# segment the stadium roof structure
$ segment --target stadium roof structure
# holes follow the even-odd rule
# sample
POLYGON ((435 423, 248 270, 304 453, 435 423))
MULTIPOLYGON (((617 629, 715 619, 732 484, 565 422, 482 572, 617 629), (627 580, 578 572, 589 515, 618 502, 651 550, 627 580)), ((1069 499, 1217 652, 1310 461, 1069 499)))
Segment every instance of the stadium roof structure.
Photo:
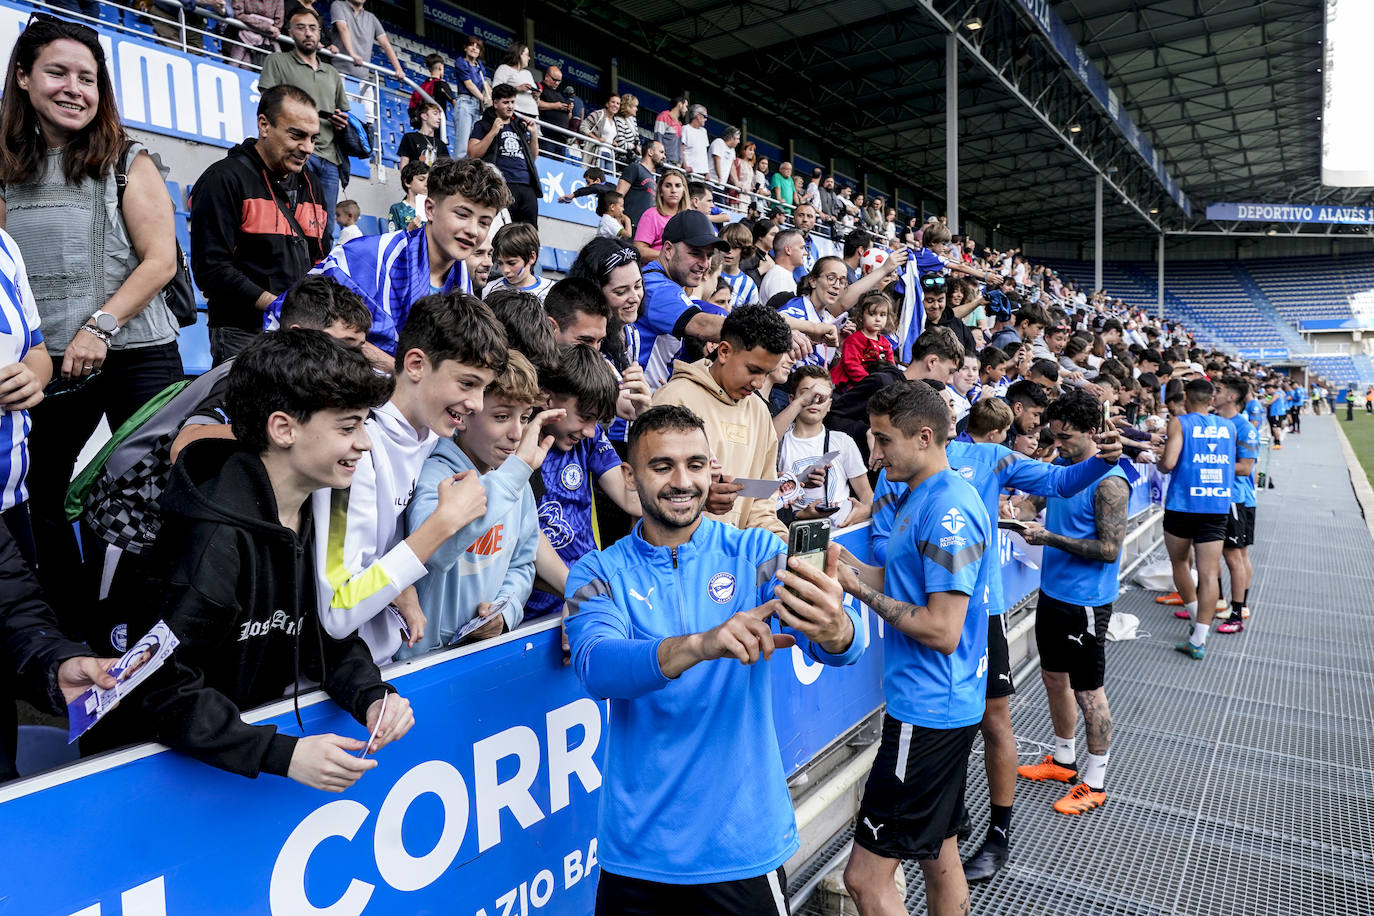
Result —
POLYGON ((1112 238, 1153 237, 1163 230, 1205 229, 1205 203, 1221 201, 1360 203, 1371 201, 1371 189, 1333 189, 1320 186, 1323 0, 670 0, 553 0, 557 6, 689 76, 770 112, 930 201, 944 198, 946 150, 945 61, 948 35, 959 44, 959 210, 962 218, 1028 238, 1092 239, 1096 175, 1104 176, 1104 231, 1112 238))

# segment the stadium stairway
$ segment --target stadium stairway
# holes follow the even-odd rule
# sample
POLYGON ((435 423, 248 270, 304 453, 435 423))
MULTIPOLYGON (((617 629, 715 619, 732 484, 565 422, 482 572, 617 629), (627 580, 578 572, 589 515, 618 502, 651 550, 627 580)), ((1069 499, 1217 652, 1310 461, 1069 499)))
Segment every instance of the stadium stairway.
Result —
MULTIPOLYGON (((1128 586, 1115 605, 1141 618, 1139 639, 1108 643, 1106 685, 1115 730, 1104 807, 1078 817, 1061 816, 1050 805, 1068 788, 1058 783, 1018 783, 1009 866, 988 882, 971 888, 971 913, 987 916, 1203 916, 1316 916, 1374 911, 1374 669, 1374 547, 1353 493, 1331 416, 1309 416, 1268 466, 1277 487, 1261 494, 1251 602, 1254 612, 1244 634, 1210 636, 1206 660, 1197 663, 1172 650, 1186 629, 1150 592, 1128 586)), ((1044 689, 1034 676, 1020 684, 1011 711, 1024 763, 1039 759, 1052 736, 1044 689)), ((969 762, 968 803, 975 830, 960 852, 967 859, 981 842, 989 813, 980 739, 969 762)), ((925 913, 925 890, 918 865, 905 862, 908 912, 925 913)), ((795 909, 800 916, 827 913, 815 899, 795 909)))
POLYGON ((1260 314, 1267 317, 1277 331, 1292 355, 1305 355, 1311 352, 1311 346, 1280 313, 1249 272, 1239 263, 1231 262, 1229 266, 1239 285, 1251 298, 1252 303, 1260 314))

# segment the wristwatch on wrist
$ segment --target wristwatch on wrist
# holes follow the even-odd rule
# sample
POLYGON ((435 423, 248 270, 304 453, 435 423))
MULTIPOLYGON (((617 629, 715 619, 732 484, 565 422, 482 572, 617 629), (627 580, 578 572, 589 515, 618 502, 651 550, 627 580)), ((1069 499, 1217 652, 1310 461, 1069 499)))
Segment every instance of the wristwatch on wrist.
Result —
POLYGON ((117 318, 113 314, 103 310, 99 310, 91 316, 90 322, 97 329, 112 337, 120 330, 117 318))

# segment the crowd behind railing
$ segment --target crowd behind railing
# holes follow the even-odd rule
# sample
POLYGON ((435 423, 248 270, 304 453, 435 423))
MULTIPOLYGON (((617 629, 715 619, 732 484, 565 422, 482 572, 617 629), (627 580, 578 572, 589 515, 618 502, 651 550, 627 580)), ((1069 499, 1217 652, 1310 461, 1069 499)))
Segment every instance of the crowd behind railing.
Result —
MULTIPOLYGON (((682 608, 684 625, 745 599, 769 608, 825 663, 846 663, 864 648, 836 599, 841 586, 896 624, 908 615, 859 565, 781 574, 780 606, 760 591, 797 522, 837 528, 869 522, 875 548, 920 566, 940 554, 901 555, 919 475, 964 447, 991 457, 987 507, 969 486, 931 536, 952 559, 1005 521, 1031 543, 1064 545, 1047 479, 1096 455, 1176 468, 1186 429, 1248 414, 1276 438, 1300 428, 1307 387, 1225 353, 1197 348, 1185 327, 1063 278, 1017 250, 994 250, 932 218, 898 233, 891 214, 834 189, 834 176, 770 173, 733 127, 707 142, 704 109, 677 98, 648 137, 631 128, 635 99, 616 95, 574 129, 549 118, 560 95, 553 68, 534 84, 523 45, 489 81, 477 39, 465 46, 455 90, 436 61, 400 152, 407 197, 391 214, 397 231, 361 237, 356 204, 335 201, 349 105, 339 72, 323 59, 325 20, 307 4, 264 27, 243 4, 220 37, 264 53, 243 31, 284 29, 293 46, 239 64, 262 67, 255 133, 206 169, 191 191, 189 267, 206 300, 214 368, 185 380, 176 338, 189 316, 167 190, 150 156, 121 126, 100 39, 88 25, 35 13, 13 48, 0 115, 4 230, 0 235, 0 510, 0 612, 19 693, 57 711, 91 685, 108 686, 110 665, 162 620, 180 643, 160 669, 81 740, 87 753, 151 738, 235 773, 278 775, 341 792, 375 763, 361 756, 405 735, 414 718, 378 667, 570 612, 571 658, 593 694, 630 699, 715 656, 752 662, 775 645, 752 610, 693 636, 683 632, 645 649, 630 608, 677 600, 643 577, 670 553, 710 599, 682 608), (603 223, 558 281, 541 276, 537 155, 582 161, 603 223), (369 742, 244 724, 238 713, 316 683, 369 729, 369 742), (103 419, 115 435, 89 466, 76 461, 103 419), (756 567, 716 571, 683 544, 756 567), (458 113, 449 148, 437 137, 446 98, 458 113)), ((987 615, 970 595, 1000 595, 996 548, 945 565, 968 610, 967 645, 919 634, 945 658, 988 653, 987 615)), ((379 89, 360 41, 375 36, 357 1, 334 39, 379 89)), ((1200 557, 1191 614, 1210 623, 1220 553, 1200 557)), ((4 697, 0 775, 13 775, 14 704, 4 697)), ((179 11, 158 35, 185 44, 193 28, 179 11)), ((1230 604, 1239 630, 1243 591, 1230 604)))

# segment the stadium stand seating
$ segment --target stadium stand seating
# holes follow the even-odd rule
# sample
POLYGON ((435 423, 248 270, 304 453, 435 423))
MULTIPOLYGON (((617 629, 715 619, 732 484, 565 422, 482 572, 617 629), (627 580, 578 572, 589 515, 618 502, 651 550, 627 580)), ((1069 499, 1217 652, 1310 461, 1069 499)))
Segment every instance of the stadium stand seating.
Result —
MULTIPOLYGON (((1266 259, 1247 261, 1173 261, 1166 265, 1165 316, 1185 323, 1203 346, 1232 350, 1284 349, 1336 383, 1374 383, 1374 364, 1366 355, 1314 354, 1299 332, 1310 323, 1331 328, 1332 323, 1362 320, 1374 325, 1374 253, 1336 258, 1266 259)), ((1153 262, 1110 262, 1104 265, 1104 287, 1130 305, 1154 309, 1157 303, 1157 268, 1153 262)), ((410 128, 408 116, 409 89, 394 78, 383 79, 390 92, 381 93, 379 139, 383 163, 392 168, 398 164, 397 145, 410 128)), ((427 72, 423 59, 434 52, 452 55, 391 22, 387 27, 396 54, 406 71, 419 80, 427 72)), ((183 330, 182 346, 187 369, 202 372, 210 363, 203 316, 197 326, 183 330)), ((189 248, 187 197, 191 189, 168 181, 168 188, 176 207, 176 234, 184 249, 189 248)), ((1084 261, 1036 259, 1084 287, 1091 288, 1093 265, 1084 261)), ((146 35, 152 31, 144 17, 102 3, 100 15, 103 20, 146 35)), ((548 247, 541 254, 540 268, 552 274, 565 274, 576 252, 548 247)), ((385 214, 363 214, 358 223, 365 235, 379 234, 389 229, 385 214)), ((372 63, 387 70, 390 65, 379 45, 373 48, 372 63)), ((218 40, 205 38, 206 51, 218 52, 218 40)))
MULTIPOLYGON (((1306 323, 1360 320, 1374 323, 1374 258, 1373 254, 1311 259, 1267 259, 1251 261, 1175 261, 1166 264, 1165 316, 1185 323, 1202 345, 1231 350, 1282 349, 1320 375, 1339 386, 1374 384, 1374 361, 1366 354, 1315 354, 1299 333, 1306 323)), ((1107 262, 1102 270, 1105 289, 1130 305, 1154 309, 1158 301, 1157 266, 1151 262, 1107 262)), ((1090 262, 1042 259, 1045 265, 1086 288, 1092 288, 1093 266, 1090 262)))
POLYGON ((1362 386, 1374 382, 1374 368, 1366 354, 1354 357, 1344 354, 1315 354, 1304 358, 1310 371, 1322 377, 1339 387, 1351 384, 1362 386))

